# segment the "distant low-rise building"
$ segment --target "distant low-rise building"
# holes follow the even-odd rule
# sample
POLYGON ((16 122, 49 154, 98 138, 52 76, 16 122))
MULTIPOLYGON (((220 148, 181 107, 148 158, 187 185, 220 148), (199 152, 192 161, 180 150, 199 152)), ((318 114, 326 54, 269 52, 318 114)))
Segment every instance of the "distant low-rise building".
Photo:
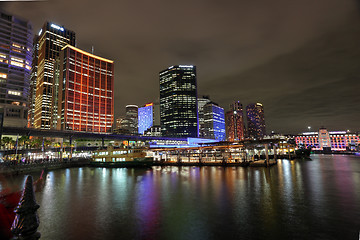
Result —
POLYGON ((297 147, 310 148, 315 151, 357 151, 359 147, 360 141, 359 135, 357 134, 345 131, 328 131, 324 128, 320 128, 318 132, 305 132, 295 136, 295 140, 297 147))

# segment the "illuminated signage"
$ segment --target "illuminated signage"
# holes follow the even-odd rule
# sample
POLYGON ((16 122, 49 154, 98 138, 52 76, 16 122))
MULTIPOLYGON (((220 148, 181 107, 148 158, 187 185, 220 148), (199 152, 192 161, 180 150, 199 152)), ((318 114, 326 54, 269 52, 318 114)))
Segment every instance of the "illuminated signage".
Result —
POLYGON ((346 134, 346 131, 331 131, 333 132, 328 132, 331 134, 346 134))
POLYGON ((260 103, 257 103, 257 105, 262 106, 264 106, 260 103))
POLYGON ((51 27, 61 31, 65 31, 63 30, 65 29, 59 26, 54 24, 51 24, 51 27))
POLYGON ((316 135, 319 133, 317 132, 305 132, 301 134, 305 135, 316 135))
POLYGON ((180 68, 193 68, 193 65, 179 65, 180 68))
POLYGON ((152 106, 153 106, 153 103, 148 103, 150 104, 146 104, 145 107, 152 106))

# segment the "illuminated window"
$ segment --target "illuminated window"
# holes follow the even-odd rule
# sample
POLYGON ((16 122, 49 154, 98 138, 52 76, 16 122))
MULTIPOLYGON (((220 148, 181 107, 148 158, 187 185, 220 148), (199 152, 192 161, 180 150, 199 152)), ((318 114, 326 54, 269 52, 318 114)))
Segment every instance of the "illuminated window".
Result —
POLYGON ((24 67, 25 65, 21 63, 15 61, 11 61, 10 64, 16 66, 20 67, 24 67))
POLYGON ((7 78, 7 74, 4 73, 0 73, 0 77, 3 78, 7 78))
POLYGON ((19 91, 12 90, 8 90, 8 94, 19 96, 21 96, 21 92, 19 91))

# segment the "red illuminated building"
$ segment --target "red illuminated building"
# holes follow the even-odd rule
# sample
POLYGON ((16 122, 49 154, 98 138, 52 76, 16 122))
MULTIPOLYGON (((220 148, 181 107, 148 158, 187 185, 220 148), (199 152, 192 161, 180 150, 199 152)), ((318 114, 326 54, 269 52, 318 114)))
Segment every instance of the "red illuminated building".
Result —
POLYGON ((231 141, 244 140, 245 134, 245 130, 243 114, 243 109, 242 105, 239 101, 235 101, 234 103, 230 105, 230 109, 225 115, 225 121, 226 137, 228 141, 231 141))
POLYGON ((113 61, 99 57, 69 45, 67 45, 62 50, 60 54, 59 69, 59 74, 58 81, 54 81, 57 86, 54 91, 53 104, 58 106, 57 111, 53 116, 58 130, 69 130, 89 132, 110 132, 113 122, 114 101, 113 98, 114 74, 113 76, 114 66, 113 61))

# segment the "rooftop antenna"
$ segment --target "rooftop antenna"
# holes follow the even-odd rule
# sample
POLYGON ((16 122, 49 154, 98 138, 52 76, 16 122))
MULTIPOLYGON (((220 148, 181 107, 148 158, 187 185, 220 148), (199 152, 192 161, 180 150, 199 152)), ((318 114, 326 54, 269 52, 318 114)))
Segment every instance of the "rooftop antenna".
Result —
POLYGON ((94 54, 94 46, 92 46, 91 49, 92 54, 94 54))

